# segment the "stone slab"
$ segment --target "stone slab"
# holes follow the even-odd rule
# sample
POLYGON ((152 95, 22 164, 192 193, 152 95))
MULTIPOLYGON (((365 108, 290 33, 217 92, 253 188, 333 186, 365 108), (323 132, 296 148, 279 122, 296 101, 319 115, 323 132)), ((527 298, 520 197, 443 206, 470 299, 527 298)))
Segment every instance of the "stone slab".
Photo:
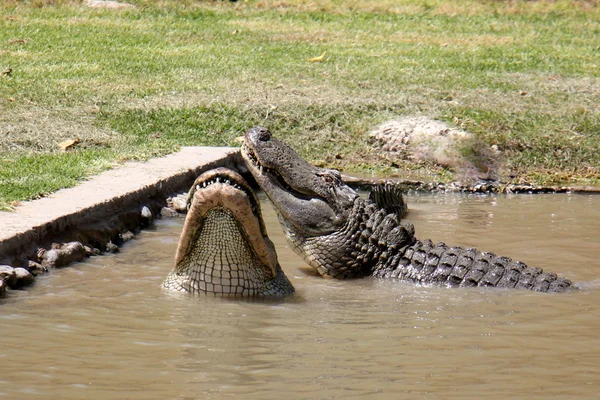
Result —
POLYGON ((39 243, 60 232, 82 223, 91 222, 112 216, 120 210, 133 204, 143 205, 144 199, 160 196, 166 197, 177 190, 187 190, 197 176, 204 171, 219 166, 238 167, 242 162, 238 148, 184 147, 179 152, 160 158, 152 159, 146 162, 130 162, 95 176, 74 187, 60 190, 44 198, 23 203, 12 212, 0 212, 0 259, 18 251, 33 243, 39 243))

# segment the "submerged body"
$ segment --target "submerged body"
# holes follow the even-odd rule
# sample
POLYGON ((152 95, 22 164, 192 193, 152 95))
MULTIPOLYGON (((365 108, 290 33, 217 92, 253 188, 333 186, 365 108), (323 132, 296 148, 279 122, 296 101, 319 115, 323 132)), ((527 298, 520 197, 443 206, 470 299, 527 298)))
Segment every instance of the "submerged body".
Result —
POLYGON ((249 186, 238 173, 224 168, 218 168, 205 173, 196 179, 188 195, 188 212, 179 241, 175 259, 175 266, 162 285, 170 290, 219 295, 251 297, 256 296, 287 295, 293 293, 294 289, 279 265, 274 247, 267 235, 262 217, 258 200, 249 186))
POLYGON ((435 283, 453 286, 490 286, 529 289, 539 291, 562 292, 573 286, 569 280, 510 259, 474 249, 447 246, 443 243, 434 244, 429 240, 421 241, 416 238, 412 224, 401 222, 401 198, 392 187, 380 187, 367 199, 362 198, 342 181, 337 171, 315 167, 304 160, 291 148, 271 135, 267 129, 258 127, 246 132, 242 154, 249 169, 274 206, 286 236, 295 251, 300 255, 323 276, 341 279, 368 276, 400 279, 423 283, 435 283))

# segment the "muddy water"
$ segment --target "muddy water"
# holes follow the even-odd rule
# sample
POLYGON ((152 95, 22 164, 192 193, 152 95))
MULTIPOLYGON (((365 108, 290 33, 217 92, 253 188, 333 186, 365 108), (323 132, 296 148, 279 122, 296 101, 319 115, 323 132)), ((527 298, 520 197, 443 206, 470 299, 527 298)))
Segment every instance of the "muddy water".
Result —
POLYGON ((155 229, 143 232, 117 255, 98 257, 41 278, 32 289, 9 294, 0 307, 0 399, 172 399, 223 398, 314 399, 318 398, 405 399, 597 399, 600 386, 600 197, 571 195, 503 196, 409 196, 410 218, 420 236, 492 251, 545 267, 581 283, 582 291, 557 295, 487 289, 454 289, 415 286, 409 283, 369 280, 338 282, 312 276, 298 257, 291 253, 280 233, 272 210, 265 208, 265 215, 283 267, 298 291, 295 296, 279 301, 238 301, 164 293, 159 286, 170 268, 182 220, 161 221, 155 229))

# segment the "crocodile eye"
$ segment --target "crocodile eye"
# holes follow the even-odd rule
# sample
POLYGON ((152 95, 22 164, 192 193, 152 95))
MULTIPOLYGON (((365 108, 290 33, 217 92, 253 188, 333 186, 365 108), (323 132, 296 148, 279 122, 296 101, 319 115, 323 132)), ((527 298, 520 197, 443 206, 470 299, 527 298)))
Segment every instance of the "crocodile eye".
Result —
POLYGON ((329 184, 333 184, 335 182, 335 178, 332 176, 328 174, 323 174, 321 176, 325 183, 329 184))
POLYGON ((258 140, 263 141, 269 141, 271 137, 271 135, 268 129, 264 128, 257 128, 257 136, 258 140))

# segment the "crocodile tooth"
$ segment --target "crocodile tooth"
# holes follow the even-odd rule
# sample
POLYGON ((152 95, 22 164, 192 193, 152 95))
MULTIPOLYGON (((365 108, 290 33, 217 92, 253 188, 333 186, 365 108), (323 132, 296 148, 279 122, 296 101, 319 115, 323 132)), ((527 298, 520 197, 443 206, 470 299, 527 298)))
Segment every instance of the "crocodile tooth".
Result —
POLYGON ((201 188, 200 184, 199 183, 196 187, 196 190, 200 190, 201 188))

